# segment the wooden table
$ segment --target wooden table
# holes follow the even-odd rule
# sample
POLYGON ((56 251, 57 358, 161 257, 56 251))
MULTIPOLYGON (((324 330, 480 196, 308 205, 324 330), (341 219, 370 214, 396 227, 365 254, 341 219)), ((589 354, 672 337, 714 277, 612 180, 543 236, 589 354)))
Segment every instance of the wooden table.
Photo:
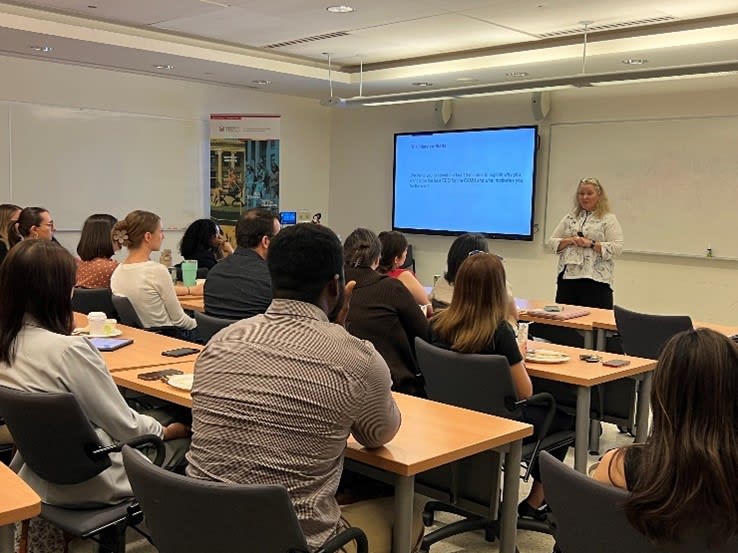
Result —
MULTIPOLYGON (((412 514, 415 474, 491 449, 498 449, 505 453, 508 467, 518 467, 521 461, 522 439, 532 434, 532 426, 523 423, 401 394, 393 394, 402 413, 402 426, 396 437, 385 446, 377 449, 367 449, 359 445, 353 438, 349 439, 345 455, 349 459, 393 474, 395 482, 395 528, 393 534, 393 552, 410 552, 412 542, 412 514)), ((500 553, 511 553, 515 551, 519 474, 517 470, 507 470, 504 476, 504 499, 501 510, 500 553)), ((142 381, 136 376, 151 369, 141 368, 116 372, 112 376, 118 385, 182 405, 191 407, 192 400, 189 392, 175 389, 163 382, 142 381)), ((174 366, 186 372, 193 372, 194 362, 174 366)))
POLYGON ((636 441, 644 441, 647 435, 652 373, 656 366, 656 361, 634 357, 546 343, 529 342, 529 348, 536 347, 558 351, 569 356, 570 360, 564 363, 548 364, 526 361, 527 371, 531 376, 553 381, 575 385, 577 389, 575 463, 575 469, 582 472, 586 471, 591 398, 591 387, 601 384, 629 377, 641 380, 641 387, 638 399, 638 417, 636 429, 636 441), (629 365, 621 367, 604 367, 601 362, 589 363, 578 358, 583 354, 599 354, 603 361, 614 359, 625 359, 630 361, 629 365))
POLYGON ((179 301, 183 309, 187 309, 199 312, 204 313, 204 296, 199 296, 187 295, 185 296, 178 296, 179 301))
POLYGON ((584 337, 584 347, 587 349, 595 349, 595 331, 594 322, 608 316, 608 314, 612 314, 612 310, 585 307, 562 304, 540 300, 533 300, 521 298, 515 298, 515 302, 519 312, 519 319, 523 321, 574 329, 583 333, 584 337), (543 308, 547 305, 559 305, 566 309, 586 309, 591 312, 587 315, 565 320, 560 320, 544 317, 534 316, 526 311, 530 310, 543 308))
POLYGON ((34 517, 41 513, 41 501, 38 495, 18 476, 7 466, 0 462, 0 512, 0 553, 11 553, 14 549, 14 523, 34 517))
MULTIPOLYGON (((185 362, 194 360, 198 354, 176 358, 162 356, 162 351, 186 347, 195 347, 199 349, 203 347, 193 343, 118 324, 117 328, 123 332, 119 337, 133 339, 133 343, 113 352, 100 352, 110 372, 140 367, 151 367, 159 365, 179 364, 185 362)), ((85 315, 75 312, 75 327, 87 327, 87 319, 85 315)))

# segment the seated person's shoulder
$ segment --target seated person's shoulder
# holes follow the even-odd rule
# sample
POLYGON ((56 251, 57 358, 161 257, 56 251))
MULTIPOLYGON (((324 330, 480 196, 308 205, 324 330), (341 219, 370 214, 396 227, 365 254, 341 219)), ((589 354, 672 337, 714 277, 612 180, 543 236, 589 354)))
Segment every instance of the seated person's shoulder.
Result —
POLYGON ((608 451, 604 454, 592 473, 592 478, 602 483, 624 489, 628 489, 625 475, 625 467, 624 463, 627 452, 627 448, 616 448, 608 451))

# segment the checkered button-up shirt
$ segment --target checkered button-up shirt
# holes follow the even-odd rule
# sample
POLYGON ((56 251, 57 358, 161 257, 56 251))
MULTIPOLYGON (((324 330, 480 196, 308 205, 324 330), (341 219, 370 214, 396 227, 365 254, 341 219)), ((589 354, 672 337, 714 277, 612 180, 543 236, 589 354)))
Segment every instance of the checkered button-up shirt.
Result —
POLYGON ((378 447, 392 439, 400 426, 400 412, 390 392, 391 380, 388 366, 370 343, 353 337, 340 326, 329 322, 324 312, 316 306, 298 301, 275 299, 265 314, 240 321, 217 333, 196 361, 193 391, 193 435, 188 471, 190 476, 224 482, 284 485, 288 490, 310 548, 317 548, 340 529, 340 509, 334 497, 343 468, 343 453, 350 433, 366 447, 378 447))

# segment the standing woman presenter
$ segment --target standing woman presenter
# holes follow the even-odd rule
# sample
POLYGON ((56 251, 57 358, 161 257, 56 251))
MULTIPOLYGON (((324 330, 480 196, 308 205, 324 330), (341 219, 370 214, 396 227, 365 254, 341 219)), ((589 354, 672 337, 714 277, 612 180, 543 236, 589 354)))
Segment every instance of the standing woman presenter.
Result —
POLYGON ((556 302, 598 308, 613 309, 613 289, 614 257, 623 252, 623 236, 622 229, 614 214, 610 212, 608 199, 604 189, 596 178, 585 178, 579 182, 574 201, 574 208, 561 220, 548 241, 548 245, 554 252, 559 253, 556 302))

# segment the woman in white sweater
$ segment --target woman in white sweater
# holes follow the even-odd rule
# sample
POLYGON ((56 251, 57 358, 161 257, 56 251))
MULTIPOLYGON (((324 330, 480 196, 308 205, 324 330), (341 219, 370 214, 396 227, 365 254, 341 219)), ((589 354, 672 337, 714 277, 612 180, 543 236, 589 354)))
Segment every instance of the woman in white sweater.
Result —
MULTIPOLYGON (((144 434, 155 434, 166 440, 187 437, 189 430, 185 425, 176 422, 164 427, 152 417, 137 413, 128 406, 115 385, 99 352, 86 338, 71 335, 74 323, 71 301, 72 290, 75 282, 76 266, 71 254, 54 242, 42 240, 26 240, 12 248, 0 269, 0 363, 0 386, 28 391, 73 393, 83 411, 91 421, 103 443, 126 440, 144 434)), ((111 454, 112 466, 98 475, 82 483, 73 485, 52 485, 33 473, 18 456, 13 463, 19 474, 40 496, 44 503, 63 506, 80 506, 113 504, 132 495, 120 454, 111 454)), ((187 444, 168 443, 169 465, 181 464, 187 444)))
POLYGON ((161 220, 155 213, 137 210, 130 213, 122 220, 115 224, 112 235, 113 241, 128 248, 128 255, 124 262, 117 267, 111 278, 111 289, 114 294, 128 297, 145 328, 171 326, 178 328, 183 339, 197 339, 191 331, 196 328, 196 320, 186 315, 177 298, 178 295, 203 295, 203 286, 187 287, 173 284, 169 272, 165 266, 149 259, 152 252, 160 250, 164 237, 161 220))

